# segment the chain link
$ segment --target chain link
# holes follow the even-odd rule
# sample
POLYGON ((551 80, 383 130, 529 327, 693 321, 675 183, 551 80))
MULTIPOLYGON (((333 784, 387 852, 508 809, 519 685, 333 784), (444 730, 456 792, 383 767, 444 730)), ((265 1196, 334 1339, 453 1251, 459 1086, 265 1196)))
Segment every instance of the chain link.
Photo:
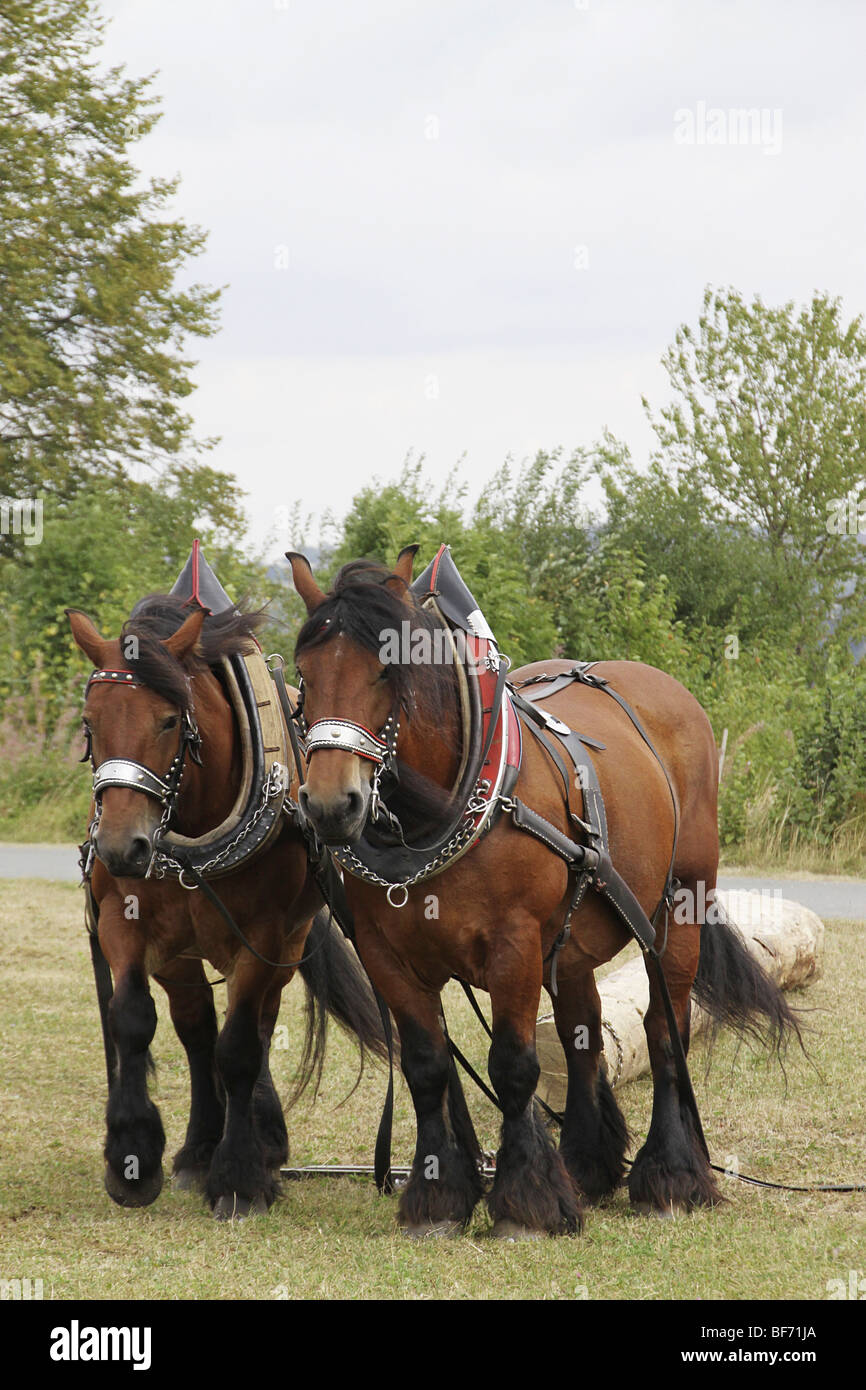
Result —
POLYGON ((484 799, 484 794, 490 790, 490 782, 482 778, 476 785, 465 810, 463 821, 457 831, 434 858, 426 862, 416 874, 400 883, 391 882, 378 875, 359 859, 349 846, 332 848, 332 853, 341 865, 351 874, 388 891, 400 888, 407 889, 445 868, 450 860, 469 844, 478 832, 474 817, 490 808, 493 803, 484 799))
MULTIPOLYGON (((197 869, 202 878, 224 862, 255 828, 277 795, 284 797, 288 786, 285 769, 279 762, 273 764, 262 786, 262 795, 260 804, 250 819, 233 840, 217 855, 197 869)), ((172 872, 181 872, 183 867, 178 861, 167 854, 157 850, 154 860, 154 877, 162 879, 172 872)))

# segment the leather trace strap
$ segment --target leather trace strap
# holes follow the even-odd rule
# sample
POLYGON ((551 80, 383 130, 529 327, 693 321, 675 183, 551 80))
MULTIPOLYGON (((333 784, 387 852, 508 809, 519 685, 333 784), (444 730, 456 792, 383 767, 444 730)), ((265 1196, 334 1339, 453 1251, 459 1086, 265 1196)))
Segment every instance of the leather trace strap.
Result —
MULTIPOLYGON (((582 788, 591 848, 572 840, 516 799, 510 805, 515 825, 536 837, 580 874, 586 874, 593 888, 603 896, 651 962, 664 1008, 681 1099, 691 1113, 698 1140, 709 1162, 709 1156, 677 1021, 656 945, 656 928, 612 862, 609 853, 603 798, 597 775, 588 754, 578 763, 585 740, 572 732, 562 721, 545 718, 545 726, 569 752, 582 788)), ((601 678, 589 675, 586 662, 553 677, 539 675, 526 684, 538 685, 550 680, 561 690, 574 679, 599 688, 616 698, 661 767, 671 795, 674 812, 673 848, 662 896, 654 914, 656 920, 670 893, 677 841, 678 805, 668 771, 633 709, 601 678)), ((553 948, 552 982, 555 986, 555 959, 565 942, 572 912, 582 897, 583 885, 578 882, 567 917, 553 948)), ((538 721, 538 710, 520 700, 518 707, 527 724, 552 756, 552 748, 530 720, 538 721)), ((568 806, 568 781, 566 777, 566 802, 568 806)))

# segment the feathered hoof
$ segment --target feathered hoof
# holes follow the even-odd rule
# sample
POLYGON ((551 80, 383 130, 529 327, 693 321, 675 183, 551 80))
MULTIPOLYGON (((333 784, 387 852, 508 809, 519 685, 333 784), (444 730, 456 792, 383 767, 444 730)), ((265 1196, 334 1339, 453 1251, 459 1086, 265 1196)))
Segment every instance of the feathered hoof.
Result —
POLYGON ((400 1229, 403 1235, 413 1240, 440 1239, 445 1239, 458 1237, 462 1234, 463 1226, 461 1222, 444 1220, 439 1222, 402 1225, 400 1229))
POLYGON ((126 1208, 141 1208, 152 1204, 162 1190, 163 1182, 163 1171, 161 1166, 151 1177, 134 1180, 122 1178, 106 1164, 104 1179, 106 1191, 115 1203, 126 1208))
POLYGON ((201 1193, 205 1190, 208 1172, 207 1167, 187 1167, 175 1171, 172 1176, 171 1183, 172 1189, 176 1191, 189 1191, 201 1193))
POLYGON ((236 1193, 227 1195, 222 1195, 218 1198, 213 1206, 212 1213, 215 1220, 220 1221, 240 1221, 255 1215, 266 1215, 268 1211, 268 1205, 263 1195, 251 1200, 243 1197, 236 1193))
POLYGON ((661 1208, 648 1202, 633 1203, 632 1209, 639 1215, 660 1220, 674 1220, 679 1216, 687 1214, 688 1208, 682 1204, 672 1205, 666 1208, 661 1208))
POLYGON ((495 1221, 491 1233, 493 1238, 511 1243, 541 1240, 546 1238, 547 1233, 539 1230, 530 1228, 508 1219, 503 1218, 495 1221))

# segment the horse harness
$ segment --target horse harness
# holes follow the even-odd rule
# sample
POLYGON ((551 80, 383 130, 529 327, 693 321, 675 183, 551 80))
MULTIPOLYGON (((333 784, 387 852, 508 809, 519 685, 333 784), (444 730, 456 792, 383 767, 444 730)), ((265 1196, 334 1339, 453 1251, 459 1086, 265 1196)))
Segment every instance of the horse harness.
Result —
MULTIPOLYGON (((493 635, 456 569, 448 547, 444 546, 411 588, 417 600, 434 613, 466 650, 481 694, 472 707, 476 719, 475 754, 464 760, 458 816, 431 847, 408 847, 397 823, 397 837, 374 836, 369 825, 359 845, 338 847, 331 853, 345 871, 385 889, 389 905, 399 909, 408 901, 409 887, 443 872, 493 828, 502 813, 510 814, 514 826, 538 840, 565 862, 576 877, 562 927, 549 954, 551 994, 557 993, 557 959, 570 934, 571 922, 589 886, 601 894, 653 964, 667 1018, 673 1056, 683 1100, 692 1113, 698 1140, 709 1158, 679 1030, 655 941, 659 918, 671 908, 676 881, 673 876, 679 818, 677 798, 666 767, 634 709, 602 676, 591 673, 595 662, 577 663, 564 673, 536 675, 516 687, 507 683, 508 659, 499 655, 493 635), (603 750, 601 742, 576 732, 536 704, 575 681, 604 692, 617 701, 660 766, 670 792, 674 816, 674 834, 668 870, 657 907, 651 920, 611 861, 602 791, 589 749, 603 750), (512 794, 520 770, 522 750, 521 726, 534 736, 562 776, 568 819, 588 837, 586 845, 568 836, 512 794), (583 818, 572 810, 570 792, 573 777, 583 792, 583 818)), ((294 713, 308 754, 318 748, 340 746, 375 763, 374 795, 379 804, 381 775, 394 773, 397 722, 393 711, 379 735, 349 720, 320 720, 308 728, 303 717, 303 689, 300 707, 294 713)), ((299 824, 308 836, 311 829, 299 814, 299 824)), ((333 908, 339 920, 343 903, 333 908)))
MULTIPOLYGON (((664 1006, 680 1094, 693 1119, 697 1139, 709 1163, 709 1155, 674 1011, 656 942, 657 923, 672 907, 679 816, 677 798, 667 769, 635 711, 605 678, 591 672, 597 662, 579 662, 563 673, 540 673, 516 685, 507 682, 508 658, 499 656, 493 636, 444 545, 412 588, 452 634, 460 637, 481 679, 463 683, 464 729, 475 743, 464 759, 459 780, 463 796, 459 815, 419 865, 384 801, 395 781, 399 712, 393 709, 379 735, 349 720, 320 720, 307 729, 303 713, 303 687, 294 707, 285 684, 282 657, 267 658, 268 689, 272 681, 299 784, 305 775, 303 755, 335 745, 375 763, 370 821, 383 820, 393 835, 372 865, 346 848, 325 847, 290 792, 293 780, 284 738, 265 745, 261 729, 274 738, 276 707, 262 684, 264 658, 232 658, 226 665, 236 714, 249 725, 243 805, 201 845, 194 841, 166 844, 188 755, 201 766, 200 736, 192 710, 182 711, 177 752, 164 778, 130 759, 109 759, 94 770, 95 817, 80 855, 86 895, 85 913, 102 1027, 108 1082, 112 1085, 116 1064, 108 1023, 108 1006, 113 990, 111 972, 98 941, 98 911, 90 883, 103 789, 126 786, 155 798, 163 807, 148 875, 175 876, 183 888, 202 890, 246 948, 261 960, 206 879, 231 871, 270 844, 287 816, 304 836, 310 868, 331 915, 355 946, 354 922, 338 867, 383 886, 392 907, 405 906, 409 886, 443 871, 490 831, 502 813, 563 860, 576 877, 563 924, 545 961, 550 961, 550 991, 555 996, 557 957, 569 938, 572 919, 589 886, 603 896, 652 964, 664 1006), (611 862, 603 795, 589 749, 604 750, 605 744, 573 730, 537 705, 575 681, 605 693, 620 705, 661 768, 670 792, 674 815, 673 845, 662 894, 651 920, 611 862), (512 794, 521 767, 523 727, 536 739, 563 781, 567 817, 588 843, 572 839, 512 794), (374 863, 393 864, 394 830, 401 849, 411 851, 402 861, 403 877, 393 881, 378 874, 374 863), (584 816, 571 809, 570 787, 581 787, 584 816), (402 888, 401 902, 391 895, 402 888)), ((391 1141, 394 1089, 392 1029, 389 1007, 371 981, 390 1055, 388 1090, 375 1148, 374 1176, 380 1192, 392 1192, 391 1141)), ((194 542, 193 553, 172 592, 189 592, 190 599, 217 612, 232 604, 194 542)), ((131 671, 102 669, 87 682, 139 685, 131 671)), ((448 1036, 449 1049, 490 1099, 499 1102, 448 1036)), ((468 983, 460 982, 488 1034, 490 1029, 468 983)), ((825 1186, 795 1191, 862 1191, 862 1186, 833 1188, 825 1186)), ((89 729, 83 761, 93 760, 89 729)), ((279 968, 295 968, 302 963, 265 962, 279 968)), ((554 1121, 563 1119, 544 1106, 554 1121)))

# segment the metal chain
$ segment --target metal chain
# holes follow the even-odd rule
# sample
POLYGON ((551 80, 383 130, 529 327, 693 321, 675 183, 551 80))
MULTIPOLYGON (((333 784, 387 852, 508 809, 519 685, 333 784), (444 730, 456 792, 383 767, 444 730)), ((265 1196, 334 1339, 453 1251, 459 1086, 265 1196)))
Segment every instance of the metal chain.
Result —
POLYGON ((366 866, 354 853, 349 846, 332 848, 332 853, 341 865, 352 875, 389 891, 397 889, 408 889, 446 867, 447 863, 472 839, 477 830, 473 817, 487 809, 492 804, 484 799, 484 792, 489 791, 490 782, 481 778, 467 804, 462 824, 438 854, 422 866, 415 875, 398 884, 385 879, 366 866))
MULTIPOLYGON (((198 868, 198 872, 203 877, 226 860, 253 830, 266 812, 277 795, 284 797, 287 789, 287 781, 285 769, 279 762, 273 764, 262 785, 262 795, 260 804, 249 821, 232 841, 217 855, 198 868)), ((168 873, 175 871, 182 874, 183 866, 177 860, 159 850, 154 857, 154 876, 158 879, 164 879, 168 873)))

